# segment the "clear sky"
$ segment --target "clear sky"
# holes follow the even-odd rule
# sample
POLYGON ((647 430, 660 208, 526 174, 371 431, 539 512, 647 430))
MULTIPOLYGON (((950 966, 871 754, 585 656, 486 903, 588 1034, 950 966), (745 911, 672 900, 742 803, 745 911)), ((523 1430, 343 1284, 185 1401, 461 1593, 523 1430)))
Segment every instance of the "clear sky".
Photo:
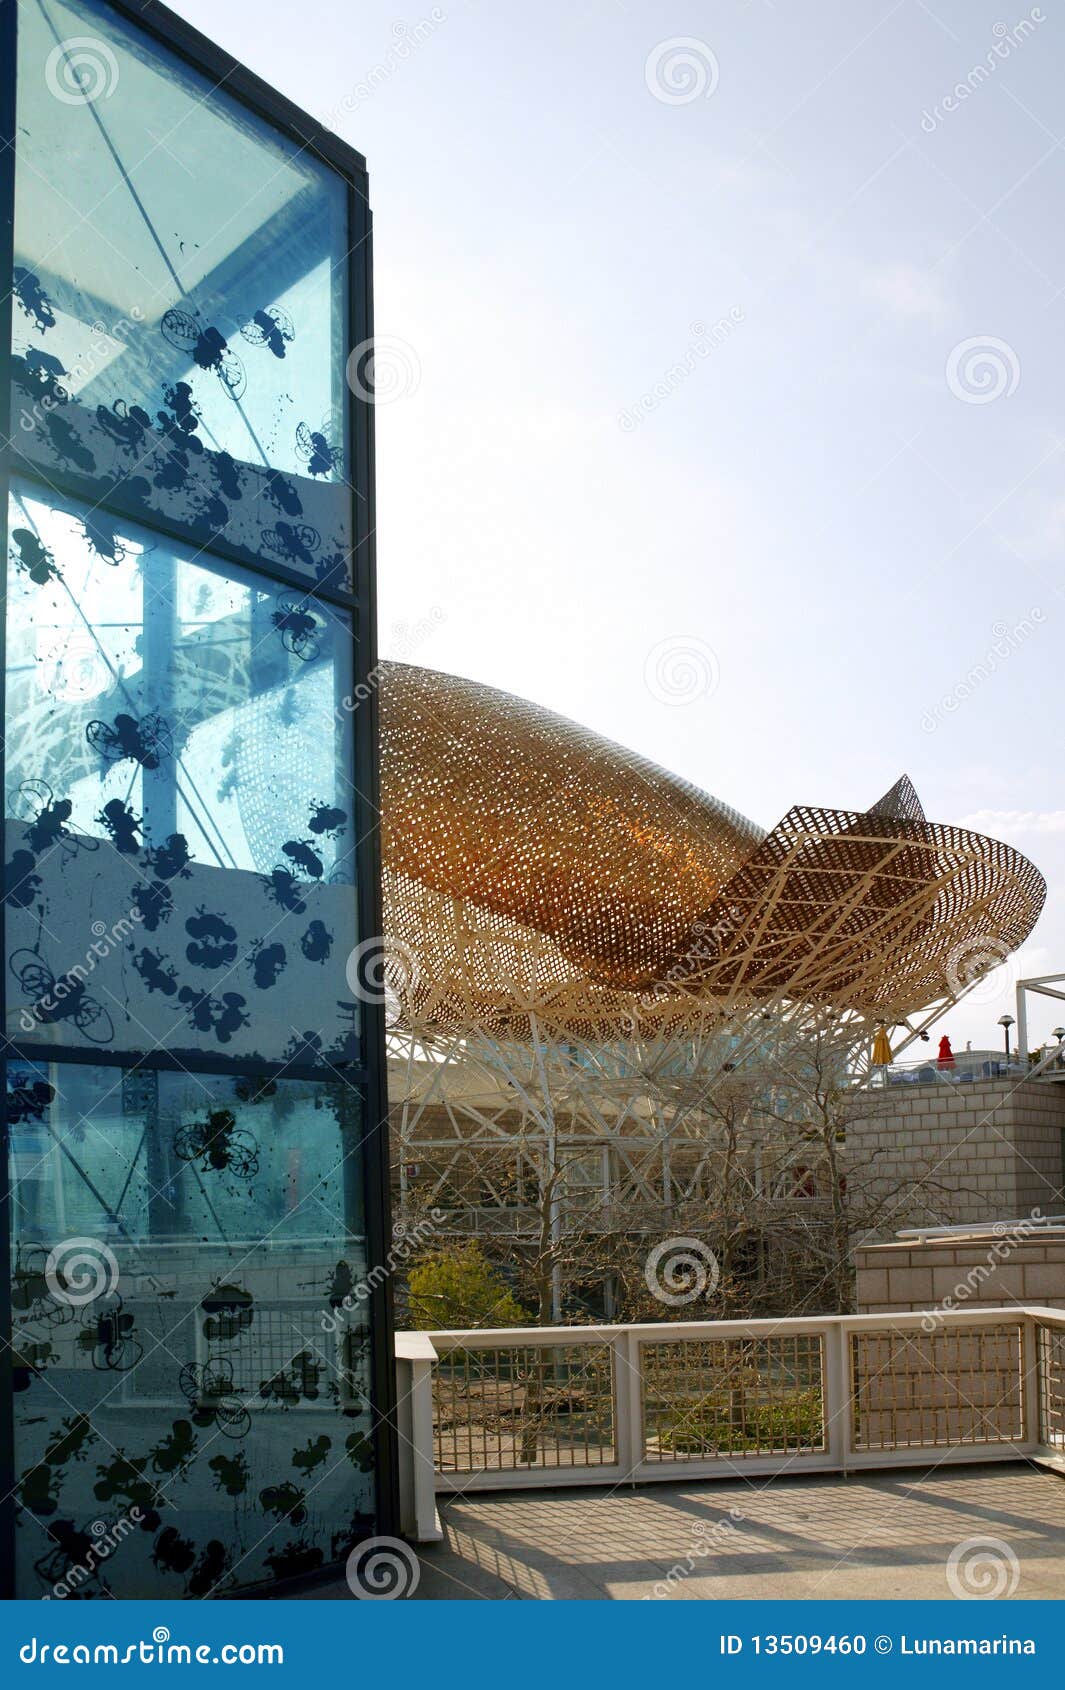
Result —
MULTIPOLYGON (((1053 708, 1062 700, 1065 392, 1065 11, 1058 0, 1028 10, 992 0, 808 0, 807 4, 544 0, 542 4, 320 0, 175 0, 178 11, 368 155, 375 212, 379 411, 379 551, 382 652, 480 679, 545 703, 654 758, 769 826, 796 801, 862 809, 907 770, 933 819, 978 826, 1029 853, 1051 884, 1047 909, 1025 952, 944 1022, 957 1047, 1000 1043, 997 1016, 1014 1006, 1012 976, 1065 970, 1065 805, 1053 708)), ((1049 1005, 1032 1013, 1033 1043, 1065 1018, 1049 1005)))

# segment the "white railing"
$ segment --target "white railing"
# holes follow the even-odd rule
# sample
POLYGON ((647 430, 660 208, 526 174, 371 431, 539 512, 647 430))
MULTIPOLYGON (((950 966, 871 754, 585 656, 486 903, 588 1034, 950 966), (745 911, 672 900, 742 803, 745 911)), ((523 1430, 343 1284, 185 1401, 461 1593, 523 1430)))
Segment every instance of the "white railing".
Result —
POLYGON ((403 1529, 420 1541, 440 1537, 434 1497, 437 1492, 650 1482, 705 1477, 854 1470, 860 1468, 1033 1458, 1065 1465, 1065 1311, 1023 1307, 768 1320, 406 1333, 397 1336, 403 1529))
POLYGON ((871 1082, 875 1087, 922 1084, 945 1084, 974 1083, 1027 1077, 1029 1065, 1021 1062, 1013 1055, 1008 1061, 1004 1055, 997 1057, 980 1056, 975 1058, 964 1052, 956 1053, 953 1066, 940 1067, 935 1057, 898 1062, 874 1072, 871 1082))

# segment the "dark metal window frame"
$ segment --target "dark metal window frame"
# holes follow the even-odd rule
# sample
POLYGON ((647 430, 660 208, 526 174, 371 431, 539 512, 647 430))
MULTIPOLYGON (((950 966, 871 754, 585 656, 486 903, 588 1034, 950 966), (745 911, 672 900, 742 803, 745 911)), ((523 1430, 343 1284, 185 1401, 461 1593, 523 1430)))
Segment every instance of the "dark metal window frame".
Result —
MULTIPOLYGON (((353 678, 360 705, 353 713, 353 768, 357 929, 360 938, 381 934, 378 732, 375 674, 377 666, 373 407, 349 386, 348 413, 352 523, 352 594, 323 589, 268 559, 249 555, 221 540, 210 548, 220 558, 251 566, 263 576, 345 609, 353 619, 353 678)), ((106 0, 114 14, 175 55, 338 174, 347 185, 347 338, 351 348, 369 340, 373 334, 372 228, 364 157, 156 0, 106 0)), ((10 368, 16 131, 17 0, 0 0, 0 450, 0 546, 6 571, 8 492, 12 475, 47 485, 11 443, 10 368)), ((368 1262, 384 1266, 391 1244, 384 1003, 363 1004, 360 1066, 344 1073, 361 1095, 363 1135, 362 1159, 368 1262)), ((392 1289, 387 1274, 370 1276, 371 1356, 375 1452, 376 1530, 394 1536, 399 1521, 395 1407, 392 1289)), ((12 1351, 10 1204, 7 1125, 5 1120, 0 1161, 0 1598, 14 1595, 15 1472, 12 1351)), ((0 1031, 4 1058, 165 1069, 189 1067, 158 1051, 140 1060, 58 1046, 32 1052, 6 1038, 6 949, 0 905, 0 1031)), ((202 1071, 252 1075, 270 1070, 270 1064, 214 1059, 204 1053, 202 1071)), ((277 1062, 277 1072, 312 1080, 329 1079, 338 1071, 277 1062)), ((89 490, 78 476, 56 471, 58 489, 77 499, 89 490)), ((180 544, 190 536, 152 514, 148 524, 180 544)), ((94 490, 92 499, 119 518, 132 515, 119 498, 100 499, 94 490)), ((6 654, 6 595, 0 593, 0 644, 6 654)), ((0 664, 0 717, 5 709, 4 668, 0 664)), ((0 734, 0 791, 4 786, 3 738, 0 734)))

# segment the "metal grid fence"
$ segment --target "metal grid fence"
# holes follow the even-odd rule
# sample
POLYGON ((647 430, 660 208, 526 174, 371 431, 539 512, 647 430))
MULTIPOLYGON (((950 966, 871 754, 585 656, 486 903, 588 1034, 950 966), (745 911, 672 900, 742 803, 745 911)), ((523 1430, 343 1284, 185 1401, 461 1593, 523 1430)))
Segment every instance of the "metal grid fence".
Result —
POLYGON ((612 1465, 616 1459, 614 1423, 614 1371, 610 1345, 507 1345, 503 1347, 452 1351, 441 1359, 433 1378, 433 1415, 436 1470, 469 1473, 504 1470, 589 1468, 612 1465))
POLYGON ((819 1453, 825 1450, 824 1393, 824 1348, 820 1335, 805 1333, 765 1337, 741 1337, 717 1340, 642 1343, 640 1347, 643 1384, 643 1460, 673 1463, 718 1456, 743 1457, 819 1453))
POLYGON ((1039 1433, 1041 1441, 1052 1449, 1065 1451, 1065 1328, 1049 1326, 1041 1323, 1036 1326, 1037 1359, 1039 1390, 1040 1418, 1039 1433))
POLYGON ((935 1462, 1061 1458, 1065 1451, 1065 1311, 1020 1307, 785 1319, 397 1334, 397 1355, 409 1417, 407 1496, 418 1496, 418 1517, 432 1532, 434 1491, 642 1482, 721 1473, 834 1472, 935 1462))
POLYGON ((933 1331, 896 1329, 852 1332, 850 1342, 853 1449, 861 1451, 889 1451, 1016 1443, 1024 1438, 1023 1329, 1021 1321, 992 1326, 944 1327, 933 1331))

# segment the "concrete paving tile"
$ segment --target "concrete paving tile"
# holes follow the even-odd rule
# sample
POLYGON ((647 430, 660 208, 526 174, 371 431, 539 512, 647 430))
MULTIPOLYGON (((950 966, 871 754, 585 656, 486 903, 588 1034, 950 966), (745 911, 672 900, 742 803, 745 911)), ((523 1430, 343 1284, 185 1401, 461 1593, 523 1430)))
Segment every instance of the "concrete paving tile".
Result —
MULTIPOLYGON (((885 1472, 663 1484, 638 1490, 489 1493, 441 1499, 445 1542, 418 1549, 421 1576, 414 1600, 566 1600, 929 1599, 949 1597, 947 1558, 971 1538, 990 1538, 1001 1544, 1008 1573, 1014 1557, 1018 1575, 1011 1599, 1065 1598, 1065 1481, 1056 1473, 1020 1462, 885 1472)), ((314 1592, 321 1599, 352 1599, 343 1582, 314 1592)))

